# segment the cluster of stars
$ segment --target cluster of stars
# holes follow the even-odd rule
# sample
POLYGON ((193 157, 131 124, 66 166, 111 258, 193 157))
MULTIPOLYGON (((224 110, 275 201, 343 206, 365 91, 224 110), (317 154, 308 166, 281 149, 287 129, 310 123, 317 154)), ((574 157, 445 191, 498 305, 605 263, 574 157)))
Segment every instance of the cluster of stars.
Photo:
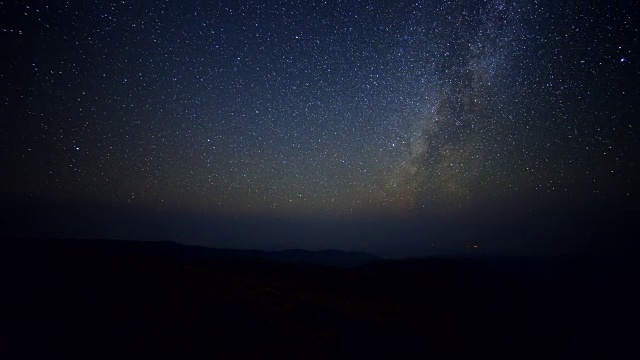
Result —
POLYGON ((631 196, 635 185, 633 149, 637 149, 637 124, 632 122, 638 100, 636 55, 639 31, 632 14, 613 5, 554 5, 533 1, 425 1, 403 2, 363 1, 282 1, 271 2, 235 1, 134 2, 66 1, 45 4, 22 1, 0 3, 4 23, 0 31, 8 55, 2 69, 3 162, 13 169, 5 178, 5 191, 163 209, 174 208, 220 213, 328 216, 383 214, 419 214, 423 211, 445 211, 502 199, 564 193, 570 195, 631 196))

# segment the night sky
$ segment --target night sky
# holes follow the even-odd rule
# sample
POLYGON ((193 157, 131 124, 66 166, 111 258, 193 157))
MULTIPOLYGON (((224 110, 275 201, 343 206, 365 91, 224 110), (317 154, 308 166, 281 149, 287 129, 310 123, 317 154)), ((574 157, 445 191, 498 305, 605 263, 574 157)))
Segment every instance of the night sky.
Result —
POLYGON ((615 248, 620 235, 608 239, 609 228, 624 229, 618 220, 637 215, 640 90, 640 22, 638 9, 609 2, 557 1, 184 1, 0 1, 0 35, 3 52, 0 70, 0 160, 3 167, 0 193, 8 206, 10 236, 149 238, 224 247, 357 249, 392 255, 428 254, 439 249, 483 249, 529 253, 556 250, 615 248), (574 230, 590 233, 595 220, 601 232, 586 244, 574 230))

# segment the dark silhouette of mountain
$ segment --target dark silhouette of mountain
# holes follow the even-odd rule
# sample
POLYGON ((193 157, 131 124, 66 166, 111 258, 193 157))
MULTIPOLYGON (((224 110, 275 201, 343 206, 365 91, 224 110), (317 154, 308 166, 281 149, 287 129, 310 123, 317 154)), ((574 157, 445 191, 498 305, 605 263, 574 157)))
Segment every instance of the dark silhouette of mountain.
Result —
POLYGON ((257 260, 268 260, 288 263, 311 264, 344 267, 354 267, 382 260, 380 258, 371 254, 360 252, 333 250, 327 250, 313 251, 297 249, 278 251, 246 250, 238 249, 222 249, 199 246, 188 246, 169 241, 136 241, 114 240, 66 240, 51 240, 50 243, 60 243, 63 247, 71 249, 82 249, 86 251, 99 251, 103 253, 144 254, 190 261, 201 261, 216 260, 220 261, 257 260))
POLYGON ((276 252, 213 249, 185 246, 169 242, 144 242, 73 240, 30 241, 2 241, 3 291, 2 304, 6 351, 13 352, 4 358, 174 358, 235 357, 265 358, 298 357, 308 358, 347 357, 382 358, 396 357, 467 358, 472 357, 533 359, 548 358, 628 358, 636 338, 637 306, 640 301, 637 283, 638 266, 634 258, 510 257, 440 258, 396 260, 382 260, 365 254, 334 251, 311 252, 299 250, 276 252))
POLYGON ((381 261, 379 257, 367 253, 359 252, 350 252, 335 250, 307 251, 306 250, 287 250, 275 252, 266 253, 266 258, 285 262, 314 264, 334 266, 355 267, 374 262, 381 261))

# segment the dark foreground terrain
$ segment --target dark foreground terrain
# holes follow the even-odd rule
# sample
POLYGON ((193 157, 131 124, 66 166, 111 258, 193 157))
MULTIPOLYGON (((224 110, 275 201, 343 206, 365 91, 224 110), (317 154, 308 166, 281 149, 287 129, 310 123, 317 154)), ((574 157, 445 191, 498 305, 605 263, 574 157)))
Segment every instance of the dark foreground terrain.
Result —
POLYGON ((367 254, 332 251, 315 253, 300 251, 273 253, 222 250, 188 247, 170 243, 65 240, 61 241, 5 241, 3 255, 3 352, 9 351, 10 358, 177 358, 222 356, 226 358, 318 358, 343 357, 366 358, 465 358, 470 357, 528 359, 567 358, 635 358, 637 346, 638 268, 630 258, 604 259, 501 257, 383 261, 367 254))

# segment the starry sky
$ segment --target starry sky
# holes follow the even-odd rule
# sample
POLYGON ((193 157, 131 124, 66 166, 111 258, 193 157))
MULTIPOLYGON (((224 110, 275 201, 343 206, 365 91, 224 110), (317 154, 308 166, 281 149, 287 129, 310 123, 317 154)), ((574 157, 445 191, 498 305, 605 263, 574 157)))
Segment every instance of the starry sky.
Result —
MULTIPOLYGON (((0 84, 2 196, 22 205, 33 199, 96 209, 129 209, 200 224, 228 219, 286 219, 302 229, 317 221, 349 223, 349 237, 359 239, 356 248, 392 249, 400 246, 402 233, 420 250, 439 243, 468 244, 474 226, 450 236, 464 224, 477 224, 515 214, 550 214, 552 220, 587 205, 608 212, 635 204, 638 191, 640 22, 638 9, 609 2, 555 1, 182 1, 0 1, 0 34, 3 49, 0 84), (370 241, 362 230, 378 224, 403 224, 405 230, 370 241)), ((287 246, 350 248, 345 237, 330 242, 289 242, 287 246)), ((203 238, 202 243, 217 245, 206 227, 193 226, 190 239, 203 238)), ((266 247, 256 239, 241 246, 266 247)), ((97 230, 95 236, 114 236, 97 230)), ((124 231, 120 237, 137 237, 124 231)))

